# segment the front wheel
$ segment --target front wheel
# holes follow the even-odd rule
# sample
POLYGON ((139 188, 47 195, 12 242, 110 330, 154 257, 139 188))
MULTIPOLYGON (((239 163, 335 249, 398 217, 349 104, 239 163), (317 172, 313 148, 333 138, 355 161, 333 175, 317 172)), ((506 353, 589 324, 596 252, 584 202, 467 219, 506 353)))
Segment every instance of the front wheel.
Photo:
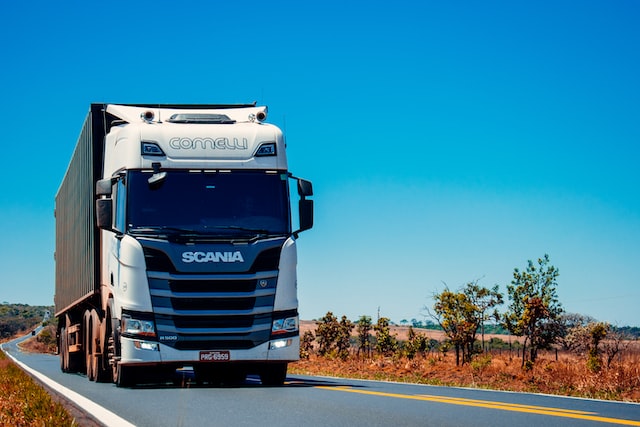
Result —
POLYGON ((109 365, 109 351, 107 337, 110 336, 110 321, 109 317, 101 318, 96 310, 92 310, 91 315, 92 317, 93 329, 92 333, 94 337, 99 343, 96 347, 96 351, 94 356, 95 360, 94 371, 96 382, 112 382, 112 371, 109 365))
POLYGON ((269 364, 265 366, 260 374, 261 381, 263 385, 268 386, 280 386, 284 384, 286 378, 287 372, 288 363, 279 363, 275 364, 269 364))
POLYGON ((136 371, 135 367, 118 365, 117 372, 115 380, 117 387, 131 387, 137 383, 136 371))
POLYGON ((119 370, 119 362, 121 354, 120 337, 118 323, 118 321, 114 319, 114 307, 113 300, 109 301, 106 319, 106 334, 105 338, 107 350, 106 352, 105 369, 111 371, 104 375, 111 379, 114 383, 118 384, 119 370))

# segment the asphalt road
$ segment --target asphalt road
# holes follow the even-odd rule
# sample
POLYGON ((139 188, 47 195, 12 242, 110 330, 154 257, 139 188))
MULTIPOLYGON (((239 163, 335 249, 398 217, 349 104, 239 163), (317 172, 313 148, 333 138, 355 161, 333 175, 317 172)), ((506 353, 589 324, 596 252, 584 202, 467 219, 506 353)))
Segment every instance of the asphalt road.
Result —
POLYGON ((559 427, 621 425, 640 426, 640 405, 634 404, 519 393, 498 392, 481 390, 290 375, 284 387, 263 387, 257 378, 249 377, 244 384, 234 387, 198 386, 190 382, 180 387, 169 384, 131 388, 118 388, 113 384, 90 383, 84 375, 62 374, 57 356, 22 353, 13 342, 3 345, 3 350, 31 369, 42 374, 63 387, 61 392, 72 398, 77 395, 85 397, 90 411, 107 426, 131 425, 144 426, 243 426, 268 425, 291 426, 485 426, 555 426, 559 427))

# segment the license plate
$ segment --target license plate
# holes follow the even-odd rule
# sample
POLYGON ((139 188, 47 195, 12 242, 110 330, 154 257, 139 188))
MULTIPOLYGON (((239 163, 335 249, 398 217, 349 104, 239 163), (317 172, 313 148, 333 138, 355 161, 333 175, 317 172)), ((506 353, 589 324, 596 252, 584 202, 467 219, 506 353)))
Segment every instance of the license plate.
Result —
POLYGON ((230 351, 201 351, 199 358, 201 362, 225 362, 230 361, 230 351))

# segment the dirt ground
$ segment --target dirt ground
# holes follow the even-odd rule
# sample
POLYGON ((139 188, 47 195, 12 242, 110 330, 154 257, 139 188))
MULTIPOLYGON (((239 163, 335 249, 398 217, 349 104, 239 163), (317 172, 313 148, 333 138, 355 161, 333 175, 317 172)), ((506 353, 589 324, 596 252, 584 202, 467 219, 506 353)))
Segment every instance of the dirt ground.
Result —
MULTIPOLYGON (((457 367, 453 351, 445 352, 431 351, 411 359, 397 355, 389 357, 374 355, 363 357, 354 351, 346 360, 328 357, 321 357, 315 354, 290 365, 290 373, 382 380, 527 392, 542 393, 621 401, 640 402, 640 343, 634 341, 609 366, 603 365, 597 372, 587 366, 586 356, 556 351, 541 351, 537 361, 531 366, 523 368, 521 354, 514 350, 498 350, 478 355, 469 363, 457 367)), ((422 333, 431 339, 441 341, 445 338, 441 331, 414 329, 418 333, 422 333)), ((393 326, 390 332, 400 340, 407 340, 408 327, 393 326)), ((306 331, 316 331, 316 323, 312 321, 301 321, 301 335, 306 331)), ((498 335, 486 335, 485 340, 495 337, 511 343, 518 341, 513 337, 498 335)))

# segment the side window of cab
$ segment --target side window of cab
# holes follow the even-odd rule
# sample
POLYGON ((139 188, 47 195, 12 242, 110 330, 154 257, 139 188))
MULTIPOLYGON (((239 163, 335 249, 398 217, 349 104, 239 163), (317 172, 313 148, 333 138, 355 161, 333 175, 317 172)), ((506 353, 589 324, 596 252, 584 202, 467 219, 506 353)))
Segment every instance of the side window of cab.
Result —
POLYGON ((114 228, 119 232, 124 233, 126 230, 126 185, 125 178, 123 177, 118 179, 114 187, 115 210, 114 221, 114 228))

